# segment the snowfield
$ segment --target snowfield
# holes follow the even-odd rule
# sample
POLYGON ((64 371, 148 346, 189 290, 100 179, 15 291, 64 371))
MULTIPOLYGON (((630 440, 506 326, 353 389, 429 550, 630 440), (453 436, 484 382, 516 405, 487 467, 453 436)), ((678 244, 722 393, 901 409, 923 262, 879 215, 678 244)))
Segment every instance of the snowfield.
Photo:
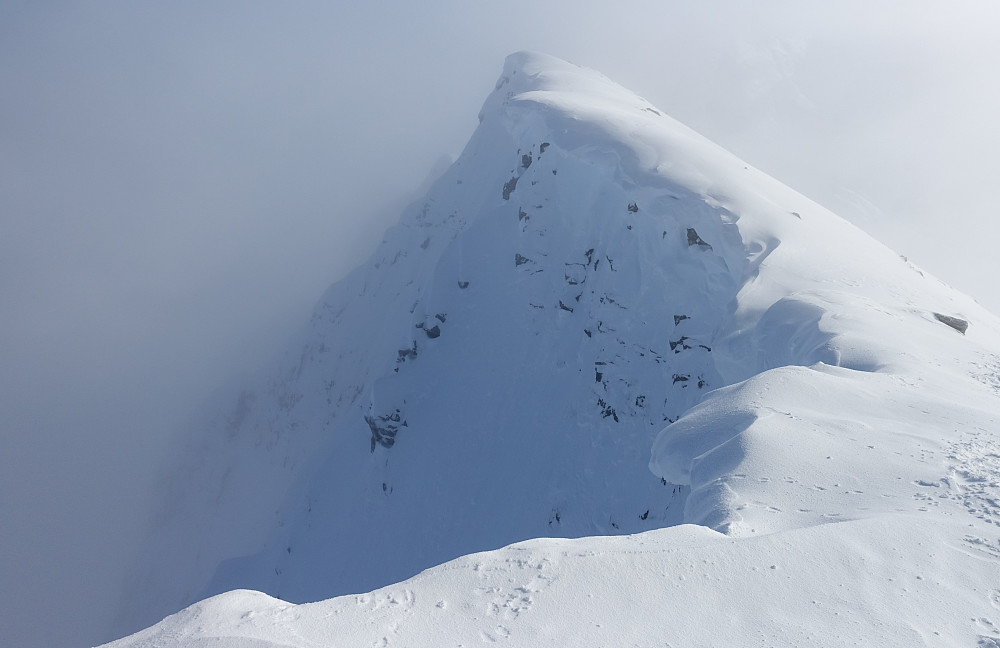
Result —
POLYGON ((237 590, 203 601, 134 636, 108 646, 217 646, 221 648, 296 646, 472 646, 499 642, 514 646, 914 646, 995 645, 997 608, 1000 602, 995 569, 983 569, 997 560, 995 534, 990 548, 977 542, 989 542, 977 536, 948 541, 955 529, 934 516, 900 514, 740 539, 729 538, 700 526, 686 525, 629 536, 531 540, 496 551, 468 556, 427 571, 407 581, 366 594, 341 597, 311 604, 293 605, 254 591, 237 590))
POLYGON ((167 469, 167 495, 122 622, 137 628, 206 596, 211 596, 111 646, 466 646, 498 642, 514 646, 1000 646, 1000 320, 823 208, 727 153, 599 74, 544 55, 511 55, 465 152, 388 234, 372 260, 329 290, 283 368, 237 395, 207 427, 198 427, 167 469))

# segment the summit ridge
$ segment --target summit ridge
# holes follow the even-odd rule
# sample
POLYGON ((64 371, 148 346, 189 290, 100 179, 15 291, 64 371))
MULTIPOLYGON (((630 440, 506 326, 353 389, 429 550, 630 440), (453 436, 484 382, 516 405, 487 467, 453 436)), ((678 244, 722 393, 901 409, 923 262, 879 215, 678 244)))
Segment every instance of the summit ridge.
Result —
MULTIPOLYGON (((594 614, 623 609, 624 601, 586 580, 620 576, 653 598, 611 624, 622 638, 628 624, 665 605, 683 605, 699 627, 709 620, 708 606, 687 606, 691 597, 713 600, 731 591, 717 582, 730 574, 747 589, 730 604, 785 646, 839 628, 834 615, 851 613, 868 630, 883 622, 900 631, 895 646, 927 632, 1000 642, 1000 619, 985 593, 990 577, 1000 583, 1000 516, 994 502, 1000 467, 994 458, 1000 400, 1000 321, 833 214, 708 141, 600 74, 545 55, 522 52, 509 56, 465 151, 386 235, 370 261, 327 290, 281 368, 242 392, 196 434, 170 468, 172 488, 149 552, 160 564, 137 578, 136 589, 159 588, 163 598, 149 605, 156 615, 228 590, 256 589, 295 603, 375 590, 299 608, 260 595, 233 590, 163 622, 187 633, 200 613, 272 646, 233 614, 246 606, 300 629, 287 615, 302 609, 309 620, 336 608, 347 620, 330 624, 327 637, 363 637, 384 597, 410 643, 430 641, 430 627, 412 615, 446 614, 456 637, 517 637, 532 646, 577 632, 557 611, 571 595, 570 581, 602 600, 594 614), (954 569, 967 576, 976 560, 985 561, 971 588, 929 613, 933 592, 919 584, 904 615, 885 620, 888 572, 947 580, 954 569), (483 624, 471 604, 426 608, 425 596, 471 600, 479 586, 492 587, 499 621, 483 624), (752 590, 775 596, 800 612, 789 626, 765 618, 752 590), (845 590, 816 593, 829 614, 801 608, 814 576, 838 582, 845 590), (749 566, 785 550, 799 571, 777 584, 774 563, 751 575, 749 566), (903 532, 954 557, 954 563, 909 542, 897 553, 879 537, 903 532), (977 630, 948 616, 974 607, 995 620, 977 630), (507 577, 530 581, 508 600, 507 577), (941 629, 915 629, 926 613, 941 629), (547 595, 546 614, 527 610, 547 595), (483 579, 476 573, 483 564, 497 573, 483 579), (695 555, 708 567, 688 572, 695 555), (390 585, 452 559, 399 586, 390 585)), ((649 628, 658 637, 682 642, 684 628, 710 639, 674 616, 649 628)), ((138 646, 162 627, 112 645, 138 646)), ((719 636, 738 637, 736 625, 724 623, 719 636)))

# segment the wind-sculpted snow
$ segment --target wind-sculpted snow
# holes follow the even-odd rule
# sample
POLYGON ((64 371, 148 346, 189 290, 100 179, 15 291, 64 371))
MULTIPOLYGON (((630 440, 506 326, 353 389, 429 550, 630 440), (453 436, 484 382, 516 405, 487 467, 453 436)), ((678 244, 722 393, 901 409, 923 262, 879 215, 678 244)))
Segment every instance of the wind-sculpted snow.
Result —
POLYGON ((363 645, 430 645, 511 640, 513 645, 633 645, 809 644, 969 645, 999 642, 1000 524, 996 446, 1000 401, 1000 322, 970 299, 949 289, 829 212, 715 146, 602 76, 544 55, 511 55, 464 154, 386 236, 370 262, 330 288, 281 371, 242 394, 170 464, 172 491, 136 590, 158 590, 163 598, 133 597, 132 624, 227 589, 254 588, 286 600, 307 601, 381 587, 465 554, 537 537, 636 536, 536 541, 457 560, 371 594, 297 607, 244 591, 209 600, 118 646, 195 645, 217 639, 236 645, 363 645))
POLYGON ((859 520, 752 538, 732 539, 701 527, 686 525, 631 536, 529 541, 488 553, 470 555, 431 569, 409 580, 364 594, 297 606, 255 592, 235 591, 203 601, 143 632, 111 644, 107 648, 147 648, 155 646, 238 648, 314 648, 318 646, 468 646, 496 644, 521 647, 680 646, 758 645, 773 646, 994 646, 1000 617, 1000 591, 983 568, 995 560, 997 534, 946 542, 952 530, 933 516, 901 515, 890 518, 859 520))

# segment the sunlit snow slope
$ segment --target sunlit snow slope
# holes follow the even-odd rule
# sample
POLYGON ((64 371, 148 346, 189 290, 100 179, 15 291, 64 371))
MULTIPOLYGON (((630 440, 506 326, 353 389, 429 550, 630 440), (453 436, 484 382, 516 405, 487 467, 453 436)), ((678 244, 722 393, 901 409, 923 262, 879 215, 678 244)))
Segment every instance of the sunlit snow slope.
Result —
POLYGON ((492 639, 519 645, 1000 645, 1000 321, 834 215, 737 159, 597 73, 540 54, 511 55, 464 154, 386 236, 371 262, 328 290, 305 337, 280 372, 247 391, 169 467, 171 491, 136 586, 127 623, 151 620, 207 594, 247 587, 298 602, 381 587, 458 556, 530 538, 633 535, 529 542, 456 560, 374 593, 297 606, 241 590, 205 601, 115 646, 185 645, 220 637, 223 645, 469 645, 492 639))

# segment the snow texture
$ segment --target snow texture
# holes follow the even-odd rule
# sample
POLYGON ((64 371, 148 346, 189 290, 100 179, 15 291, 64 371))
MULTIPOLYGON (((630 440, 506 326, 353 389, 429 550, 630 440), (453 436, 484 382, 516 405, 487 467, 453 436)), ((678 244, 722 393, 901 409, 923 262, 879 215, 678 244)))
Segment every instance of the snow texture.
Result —
POLYGON ((602 76, 548 56, 520 52, 510 56, 464 153, 388 234, 371 261, 328 291, 281 371, 241 393, 206 433, 201 427, 169 470, 169 495, 136 581, 134 602, 124 623, 145 624, 205 596, 220 593, 111 646, 469 645, 495 641, 521 646, 896 645, 998 646, 1000 636, 1000 320, 833 214, 734 157, 602 76))

